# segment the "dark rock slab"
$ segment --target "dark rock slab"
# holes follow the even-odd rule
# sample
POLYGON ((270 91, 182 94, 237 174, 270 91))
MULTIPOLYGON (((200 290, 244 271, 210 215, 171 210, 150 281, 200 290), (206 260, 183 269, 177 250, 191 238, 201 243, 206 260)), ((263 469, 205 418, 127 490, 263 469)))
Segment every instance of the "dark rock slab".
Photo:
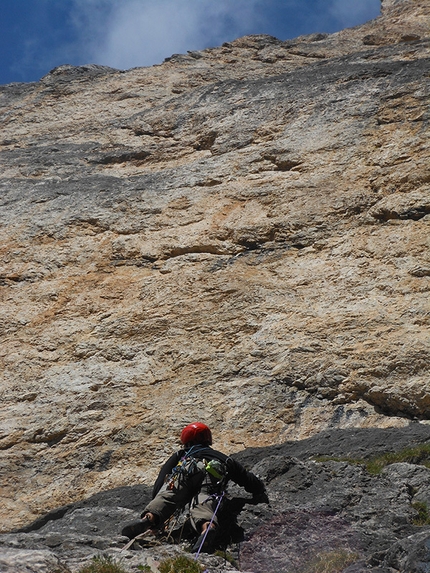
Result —
POLYGON ((305 440, 286 442, 282 444, 265 448, 249 448, 235 455, 240 462, 246 465, 253 464, 257 461, 271 455, 293 456, 303 460, 321 456, 345 457, 365 459, 388 452, 395 452, 405 448, 424 443, 430 440, 430 426, 418 423, 412 423, 404 428, 356 428, 324 431, 305 440))
MULTIPOLYGON (((382 573, 430 571, 430 524, 425 520, 419 525, 417 503, 424 509, 430 502, 430 469, 415 463, 395 463, 387 466, 377 475, 369 474, 364 465, 333 460, 319 462, 309 459, 317 455, 370 457, 381 453, 397 451, 409 446, 425 443, 430 436, 430 427, 412 423, 407 429, 359 429, 326 431, 310 439, 267 448, 249 449, 235 455, 265 480, 271 505, 246 505, 239 517, 239 522, 246 532, 240 551, 240 567, 254 573, 288 571, 292 573, 324 567, 356 573, 367 570, 382 573)), ((64 566, 83 562, 96 554, 118 555, 126 540, 118 533, 124 523, 137 517, 150 497, 150 487, 140 485, 105 491, 77 503, 58 508, 20 530, 0 536, 0 554, 6 571, 12 571, 10 563, 16 559, 16 552, 28 552, 23 560, 30 571, 42 571, 40 562, 52 563, 56 560, 64 566)), ((243 491, 233 485, 229 490, 231 496, 243 496, 243 491)), ((129 571, 137 570, 136 559, 128 561, 129 571)), ((157 550, 146 547, 146 555, 156 555, 157 550)), ((216 565, 213 571, 222 570, 216 565)))

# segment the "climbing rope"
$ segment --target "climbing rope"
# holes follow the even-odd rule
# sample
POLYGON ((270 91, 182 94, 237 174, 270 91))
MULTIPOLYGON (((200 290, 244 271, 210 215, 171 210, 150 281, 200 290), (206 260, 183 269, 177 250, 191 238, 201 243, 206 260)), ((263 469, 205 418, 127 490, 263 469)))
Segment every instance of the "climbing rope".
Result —
POLYGON ((195 560, 197 560, 201 552, 202 548, 204 544, 209 531, 210 530, 214 520, 217 512, 220 506, 222 500, 225 494, 225 492, 220 493, 222 494, 214 494, 208 498, 215 497, 215 499, 218 499, 218 502, 209 524, 204 533, 202 540, 198 549, 195 556, 195 560))

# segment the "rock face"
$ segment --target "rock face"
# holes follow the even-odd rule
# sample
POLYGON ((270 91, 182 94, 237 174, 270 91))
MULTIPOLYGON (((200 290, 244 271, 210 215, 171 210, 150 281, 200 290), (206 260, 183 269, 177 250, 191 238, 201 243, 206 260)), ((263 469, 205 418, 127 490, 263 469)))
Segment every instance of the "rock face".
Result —
MULTIPOLYGON (((199 559, 209 573, 240 570, 256 573, 327 571, 390 573, 411 573, 428 571, 430 567, 430 518, 427 510, 430 499, 430 468, 412 463, 391 463, 378 475, 369 474, 364 465, 338 460, 317 461, 323 455, 361 459, 403 449, 405 445, 417 447, 430 440, 430 427, 414 422, 408 428, 380 429, 375 428, 325 431, 309 439, 266 448, 253 448, 238 454, 238 459, 259 474, 266 483, 271 505, 246 506, 239 520, 247 533, 238 555, 236 546, 229 546, 229 552, 236 560, 236 566, 227 562, 221 557, 202 554, 199 559)), ((190 542, 175 545, 150 539, 130 550, 122 550, 127 540, 118 534, 122 524, 138 516, 149 497, 149 488, 137 485, 103 492, 80 502, 56 509, 20 531, 0 535, 0 568, 3 573, 58 571, 77 571, 95 556, 109 556, 130 572, 139 571, 146 566, 156 573, 159 560, 186 552, 190 542)), ((239 491, 231 488, 230 495, 240 495, 239 491)))
POLYGON ((284 42, 268 36, 247 36, 218 48, 174 56, 160 66, 121 71, 99 66, 60 66, 36 83, 1 86, 1 196, 0 249, 2 394, 0 432, 2 476, 2 530, 24 525, 54 508, 110 488, 151 482, 160 463, 175 447, 177 432, 187 422, 200 418, 214 427, 217 446, 229 452, 310 437, 327 428, 407 427, 410 419, 429 419, 429 278, 428 233, 430 217, 428 142, 429 5, 426 0, 383 1, 381 17, 362 26, 330 35, 316 34, 284 42))

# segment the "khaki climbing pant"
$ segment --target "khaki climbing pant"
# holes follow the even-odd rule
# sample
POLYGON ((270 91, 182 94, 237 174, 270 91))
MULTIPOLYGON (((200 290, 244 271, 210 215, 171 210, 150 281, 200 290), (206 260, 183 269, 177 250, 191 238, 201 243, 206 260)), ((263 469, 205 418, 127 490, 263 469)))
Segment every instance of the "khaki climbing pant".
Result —
MULTIPOLYGON (((165 484, 155 497, 145 508, 142 515, 149 512, 153 514, 156 518, 156 525, 160 527, 167 520, 172 516, 177 509, 181 509, 190 503, 190 515, 192 524, 199 534, 202 524, 212 520, 217 503, 217 498, 205 492, 205 486, 199 491, 201 484, 201 477, 192 476, 187 483, 172 487, 165 484)), ((218 522, 215 515, 213 523, 216 526, 218 522)))

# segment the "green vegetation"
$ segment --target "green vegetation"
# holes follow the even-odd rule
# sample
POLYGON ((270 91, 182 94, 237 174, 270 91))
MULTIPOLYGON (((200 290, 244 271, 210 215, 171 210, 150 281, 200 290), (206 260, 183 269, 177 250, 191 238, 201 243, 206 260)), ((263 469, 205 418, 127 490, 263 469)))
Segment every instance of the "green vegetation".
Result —
POLYGON ((227 551, 216 550, 214 553, 215 556, 221 557, 227 562, 234 566, 235 568, 239 569, 239 565, 238 563, 232 555, 227 551))
POLYGON ((410 505, 416 510, 418 514, 413 520, 414 525, 420 526, 429 525, 430 523, 430 516, 427 504, 424 502, 414 502, 410 505))
POLYGON ((406 448, 400 451, 387 453, 367 459, 342 458, 330 457, 326 456, 316 458, 316 461, 322 462, 327 461, 336 461, 359 465, 364 465, 369 473, 375 475, 380 473, 384 467, 390 464, 404 462, 421 465, 430 468, 430 444, 426 443, 414 447, 406 448))
MULTIPOLYGON (((203 567, 193 558, 183 555, 174 558, 170 558, 160 562, 158 568, 161 573, 202 573, 203 567)), ((126 573, 126 570, 122 566, 109 556, 97 556, 92 559, 92 562, 79 569, 78 573, 126 573)), ((138 565, 137 570, 149 573, 152 569, 147 565, 138 565)))
POLYGON ((420 465, 430 468, 430 444, 422 444, 418 446, 407 448, 398 452, 387 453, 381 456, 375 457, 367 461, 366 466, 369 473, 375 474, 380 473, 384 467, 390 464, 404 462, 420 465))
POLYGON ((158 568, 161 573, 202 573, 202 566, 194 559, 184 555, 182 555, 175 558, 166 559, 159 564, 158 568))
POLYGON ((109 556, 95 556, 90 564, 85 566, 79 570, 79 573, 126 573, 126 570, 109 556))
POLYGON ((307 564, 303 570, 303 573, 340 573, 347 567, 353 563, 358 559, 358 555, 347 550, 339 549, 318 554, 312 561, 307 564))

